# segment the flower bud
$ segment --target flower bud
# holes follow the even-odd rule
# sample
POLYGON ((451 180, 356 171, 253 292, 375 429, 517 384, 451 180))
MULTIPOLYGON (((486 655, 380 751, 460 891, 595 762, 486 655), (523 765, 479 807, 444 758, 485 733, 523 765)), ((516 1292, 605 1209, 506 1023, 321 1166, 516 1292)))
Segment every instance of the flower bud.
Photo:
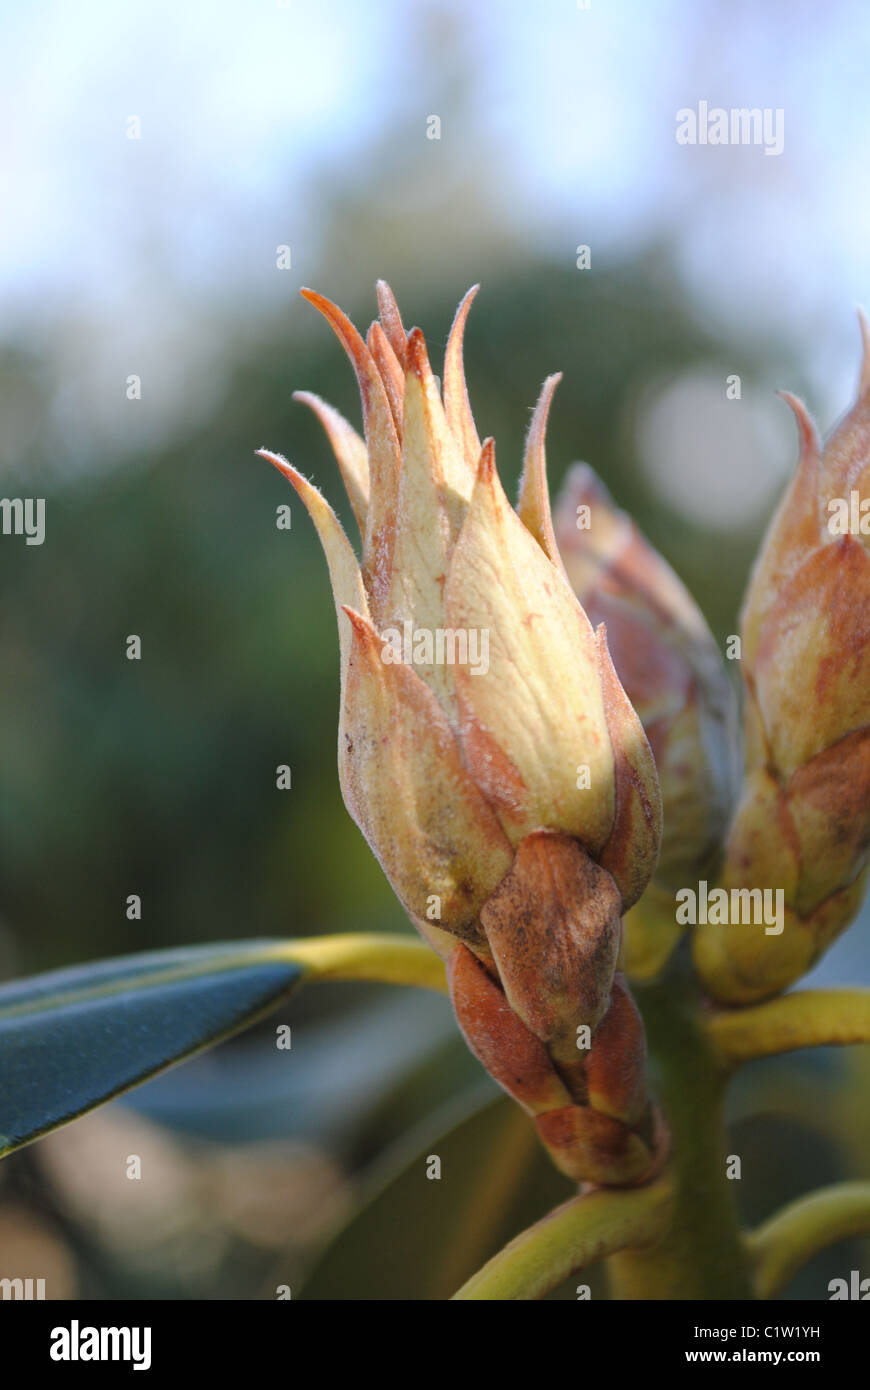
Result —
MULTIPOLYGON (((505 1085, 504 1068, 529 1072, 517 1096, 529 1105, 531 1085, 542 1085, 536 1105, 555 1111, 554 1095, 585 1106, 584 1059, 578 1059, 577 1029, 595 1030, 608 1013, 619 947, 621 913, 639 898, 655 867, 661 831, 661 805, 654 762, 642 727, 614 671, 603 626, 595 631, 567 581, 554 544, 543 467, 543 412, 539 405, 535 438, 540 471, 529 521, 510 506, 497 475, 493 441, 480 445, 468 401, 462 365, 462 337, 473 290, 457 313, 447 346, 442 397, 419 329, 406 333, 390 291, 379 285, 381 316, 364 341, 340 310, 318 295, 304 292, 331 323, 354 365, 362 397, 365 443, 338 413, 306 394, 331 440, 364 539, 359 563, 333 511, 317 490, 280 457, 261 451, 290 479, 308 509, 326 552, 339 620, 342 691, 338 766, 344 799, 413 922, 451 964, 456 1012, 483 1061, 505 1085), (513 1062, 499 1061, 490 1038, 501 1038, 513 1062)), ((593 1128, 579 1146, 586 1154, 598 1131, 593 1128)))
POLYGON ((807 970, 856 913, 862 897, 870 840, 870 502, 870 449, 870 355, 865 327, 865 357, 858 399, 821 454, 815 429, 800 401, 785 396, 796 416, 801 440, 799 468, 771 524, 750 583, 741 619, 746 733, 746 770, 743 794, 727 844, 722 883, 728 889, 767 887, 783 890, 783 929, 771 934, 754 925, 698 926, 694 946, 697 966, 712 994, 728 1003, 748 1003, 784 989, 807 970))
POLYGON ((673 910, 673 889, 715 873, 737 792, 737 699, 713 637, 693 597, 625 512, 619 509, 591 467, 575 464, 567 475, 554 514, 555 539, 570 583, 591 621, 605 624, 614 664, 623 687, 641 721, 656 760, 664 811, 662 844, 655 879, 645 900, 629 914, 626 923, 625 968, 632 977, 647 978, 659 974, 682 933, 673 910))
POLYGON ((500 987, 468 949, 460 944, 448 960, 448 980, 457 1020, 469 1047, 494 1078, 534 1119, 538 1133, 558 1168, 573 1180, 621 1186, 649 1180, 659 1169, 668 1151, 660 1117, 648 1104, 645 1082, 645 1043, 641 1021, 620 975, 614 979, 613 1001, 595 1039, 587 1061, 588 1093, 578 1105, 547 1049, 514 1012, 500 987))
POLYGON ((655 881, 676 888, 714 868, 736 799, 736 698, 715 640, 692 596, 627 514, 617 508, 603 484, 588 465, 576 465, 568 473, 554 512, 555 537, 571 586, 592 622, 605 623, 614 664, 625 691, 643 725, 656 761, 664 811, 663 836, 655 881))

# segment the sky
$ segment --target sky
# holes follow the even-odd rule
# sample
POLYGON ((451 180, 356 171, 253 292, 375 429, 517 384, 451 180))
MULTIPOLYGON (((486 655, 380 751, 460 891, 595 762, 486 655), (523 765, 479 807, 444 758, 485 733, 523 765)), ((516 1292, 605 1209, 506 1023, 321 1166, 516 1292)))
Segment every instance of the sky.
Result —
POLYGON ((211 0, 207 3, 6 0, 0 7, 0 339, 26 345, 56 362, 60 410, 70 410, 71 427, 123 451, 122 413, 109 408, 120 368, 175 375, 165 390, 164 432, 208 407, 220 385, 220 347, 204 322, 245 302, 254 313, 283 312, 314 260, 323 229, 324 188, 342 184, 392 131, 419 140, 420 169, 428 159, 436 184, 449 162, 477 149, 520 242, 568 259, 582 242, 606 261, 675 233, 681 274, 691 288, 701 316, 740 334, 779 334, 793 344, 815 389, 825 428, 846 407, 857 372, 856 304, 870 301, 870 188, 866 153, 870 145, 870 7, 847 0, 825 4, 700 0, 565 0, 410 3, 406 0, 211 0), (677 111, 710 105, 782 111, 784 151, 771 157, 759 146, 680 146, 675 137, 677 111), (473 77, 470 103, 460 111, 446 96, 438 151, 424 140, 438 52, 450 41, 473 77), (276 295, 273 254, 284 241, 294 246, 293 286, 276 295), (141 138, 128 138, 135 116, 141 138))

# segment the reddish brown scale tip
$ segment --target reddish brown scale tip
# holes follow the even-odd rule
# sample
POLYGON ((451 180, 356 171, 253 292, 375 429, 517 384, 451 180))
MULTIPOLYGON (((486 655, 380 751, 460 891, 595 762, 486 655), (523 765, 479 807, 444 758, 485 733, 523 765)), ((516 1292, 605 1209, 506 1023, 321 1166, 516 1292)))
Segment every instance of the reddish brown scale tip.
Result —
POLYGON ((784 390, 780 390, 776 393, 791 409, 795 417, 799 432, 802 455, 818 456, 819 450, 819 439, 815 424, 803 401, 792 393, 784 390))
POLYGON ((377 645, 378 639, 375 631, 368 619, 347 605, 341 605, 342 610, 350 621, 355 635, 367 651, 377 645))
POLYGON ((477 471, 477 481, 481 483, 492 484, 497 477, 494 438, 488 437, 483 441, 477 471))
POLYGON ((564 1105, 569 1098, 541 1042, 530 1032, 511 1008, 503 992, 477 958, 464 946, 459 946, 450 957, 447 970, 452 1002, 458 1023, 472 1052, 501 1086, 532 1114, 564 1105))
POLYGON ((298 492, 306 481, 298 471, 281 455, 263 447, 255 451, 255 456, 260 457, 271 463, 282 475, 288 479, 298 492))
POLYGON ((646 1084, 645 1075, 646 1049, 643 1025, 638 1011, 621 975, 617 974, 613 983, 610 1007, 596 1031, 587 1061, 586 1075, 591 1103, 598 1109, 614 1118, 633 1125, 641 1118, 646 1102, 646 1084))
POLYGON ((377 280, 376 285, 376 292, 381 320, 385 334, 403 370, 406 370, 406 353, 407 339, 396 299, 389 285, 383 280, 377 280))
POLYGON ((384 384, 397 432, 401 430, 403 411, 404 371, 380 323, 375 320, 370 326, 366 338, 367 345, 384 384))
POLYGON ((430 375, 431 371, 424 334, 420 328, 416 327, 410 330, 407 340, 406 365, 406 371, 411 372, 421 380, 430 375))

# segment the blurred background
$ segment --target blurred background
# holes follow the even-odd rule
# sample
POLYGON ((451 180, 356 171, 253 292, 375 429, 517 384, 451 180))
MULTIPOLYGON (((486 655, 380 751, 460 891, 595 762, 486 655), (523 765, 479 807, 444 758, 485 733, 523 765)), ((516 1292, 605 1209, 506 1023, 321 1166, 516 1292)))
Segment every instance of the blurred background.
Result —
MULTIPOLYGON (((0 258, 0 493, 47 499, 45 544, 0 537, 0 979, 106 955, 222 939, 409 927, 341 800, 334 770, 339 667, 331 594, 315 535, 289 487, 253 453, 261 444, 283 451, 348 516, 330 449, 293 389, 313 389, 359 422, 354 378, 336 340, 297 290, 313 284, 367 326, 378 275, 391 281, 407 324, 422 325, 437 363, 460 295, 481 281, 466 340, 467 376, 480 433, 496 435, 501 476, 514 489, 530 411, 544 376, 563 370, 547 440, 552 486, 576 459, 590 461, 695 593, 719 639, 731 634, 752 553, 796 456, 796 431, 777 387, 803 395, 825 432, 849 405, 860 365, 855 306, 869 297, 870 9, 848 0, 726 0, 496 2, 211 0, 203 4, 7 1, 0 17, 3 211, 0 258), (699 105, 782 109, 785 147, 678 145, 676 112, 699 105), (125 659, 127 635, 142 637, 142 661, 125 659), (275 788, 277 765, 292 767, 292 790, 275 788), (127 895, 141 895, 142 920, 126 919, 127 895), (292 529, 276 529, 280 505, 292 505, 292 529)), ((504 1241, 569 1192, 458 1040, 446 1001, 412 992, 334 985, 310 990, 269 1022, 13 1157, 0 1167, 0 1275, 42 1274, 50 1297, 274 1298, 279 1284, 301 1297, 442 1298, 504 1241), (293 1051, 275 1051, 275 1022, 293 1024, 293 1051), (442 1157, 442 1182, 425 1180, 427 1154, 442 1157), (125 1178, 129 1153, 142 1156, 143 1181, 125 1178)), ((739 1200, 753 1222, 811 1186, 870 1168, 867 1049, 799 1056, 753 1069, 733 1093, 733 1146, 744 1158, 739 1200)), ((869 978, 870 925, 865 917, 815 972, 827 984, 869 978)), ((789 1287, 789 1297, 827 1298, 827 1280, 857 1267, 862 1251, 844 1244, 821 1256, 789 1287)))

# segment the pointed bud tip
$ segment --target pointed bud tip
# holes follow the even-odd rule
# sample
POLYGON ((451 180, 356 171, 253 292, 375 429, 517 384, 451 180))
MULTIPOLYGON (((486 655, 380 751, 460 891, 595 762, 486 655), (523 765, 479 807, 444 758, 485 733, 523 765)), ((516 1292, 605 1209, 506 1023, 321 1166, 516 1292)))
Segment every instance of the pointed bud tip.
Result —
POLYGON ((357 338, 362 344, 362 339, 353 325, 337 304, 320 293, 304 286, 300 291, 301 296, 315 307, 329 322, 353 357, 357 338))
POLYGON ((351 321, 339 306, 319 292, 303 287, 300 291, 301 296, 315 307, 327 320, 342 342, 355 367, 359 370, 361 353, 364 346, 361 336, 351 321))
MULTIPOLYGON (((613 683, 618 684, 620 689, 624 693, 622 686, 615 668, 609 646, 607 627, 604 621, 600 621, 594 629, 599 659, 599 667, 603 665, 605 673, 613 683)), ((605 690, 605 700, 614 692, 605 690)))
POLYGON ((376 295, 381 320, 385 334, 400 363, 403 365, 406 342, 406 336, 401 316, 395 296, 389 284, 384 279, 377 279, 376 284, 376 295))
POLYGON ((393 354, 393 350, 381 323, 378 319, 374 319, 370 324, 366 334, 366 342, 373 354, 374 355, 376 349, 393 354))
POLYGON ((265 448, 261 448, 255 451, 256 456, 260 457, 271 463, 292 485, 300 495, 304 496, 305 492, 317 492, 316 487, 306 479, 281 455, 265 448))
POLYGON ((477 469, 477 483, 491 483, 497 475, 495 455, 495 439, 490 436, 483 441, 477 469))
POLYGON ((407 338, 406 371, 422 380, 431 375, 431 368, 428 357, 428 353, 424 335, 420 328, 414 327, 408 333, 407 338))
POLYGON ((348 605, 342 603, 341 609, 349 619, 355 635, 364 647, 369 648, 378 640, 374 629, 370 621, 363 615, 348 605))
POLYGON ((478 283, 468 289, 459 304, 456 310, 448 339, 445 357, 445 378, 448 374, 448 365, 452 357, 458 374, 462 376, 461 366, 462 348, 465 327, 472 302, 481 287, 478 283))
POLYGON ((802 400, 791 392, 781 390, 776 393, 787 404, 794 414, 798 428, 802 452, 809 450, 815 451, 818 447, 818 437, 814 422, 802 400))
POLYGON ((255 450, 255 456, 260 457, 269 462, 280 471, 288 475, 295 472, 295 471, 286 459, 280 454, 263 447, 255 450))

